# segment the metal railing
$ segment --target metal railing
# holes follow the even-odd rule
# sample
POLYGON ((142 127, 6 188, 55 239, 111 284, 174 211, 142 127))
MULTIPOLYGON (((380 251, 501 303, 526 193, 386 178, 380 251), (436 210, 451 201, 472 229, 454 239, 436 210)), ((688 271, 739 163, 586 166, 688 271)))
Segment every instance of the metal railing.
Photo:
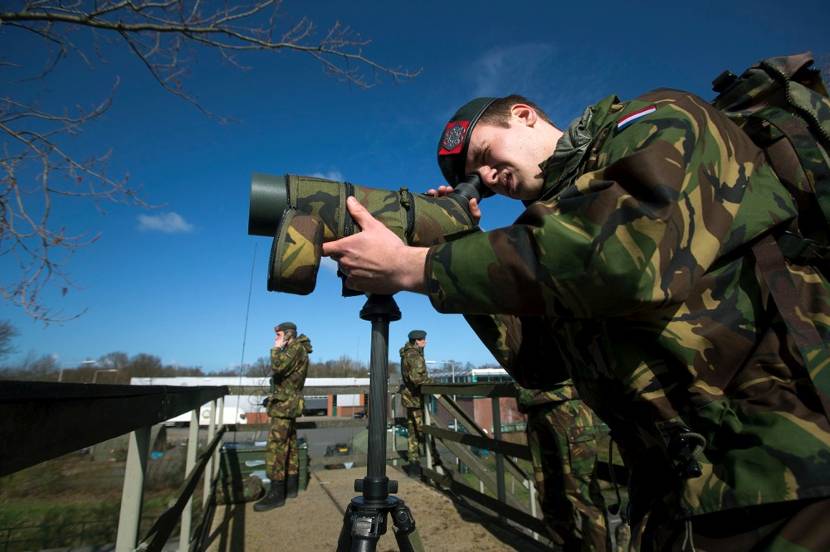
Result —
MULTIPOLYGON (((504 424, 501 420, 501 398, 517 398, 517 391, 513 383, 479 383, 475 384, 427 384, 420 387, 424 397, 435 397, 436 406, 444 409, 449 417, 455 420, 454 429, 443 428, 433 423, 428 401, 424 403, 424 432, 428 439, 437 440, 474 474, 479 483, 479 491, 462 482, 461 474, 442 464, 439 471, 434 464, 431 452, 435 446, 429 443, 426 449, 426 468, 422 473, 438 486, 474 502, 493 513, 498 520, 511 524, 535 538, 547 534, 541 518, 533 478, 522 469, 517 460, 531 461, 530 448, 525 444, 519 444, 502 439, 504 427, 518 428, 520 424, 504 424), (455 401, 457 397, 491 399, 492 437, 455 401), (525 503, 506 491, 506 476, 510 476, 528 490, 528 498, 525 503), (485 461, 471 451, 469 447, 492 452, 495 456, 494 469, 489 468, 485 461)), ((597 478, 613 483, 628 481, 627 471, 623 466, 599 460, 596 467, 597 478)))
POLYGON ((503 440, 502 430, 500 397, 516 397, 515 386, 510 383, 485 383, 481 384, 426 384, 421 387, 422 394, 426 397, 434 396, 438 406, 442 407, 463 431, 442 428, 434 424, 426 400, 424 411, 424 432, 428 439, 437 440, 457 458, 479 481, 479 490, 464 483, 460 472, 443 465, 437 469, 431 452, 435 447, 428 443, 424 475, 434 483, 452 493, 474 502, 495 514, 496 518, 508 525, 512 524, 534 536, 546 533, 540 518, 533 478, 514 459, 531 460, 530 449, 525 445, 503 440), (492 437, 466 412, 450 397, 490 398, 491 402, 493 436, 492 437), (527 501, 521 501, 512 494, 507 493, 505 480, 508 474, 529 492, 527 501), (469 447, 492 452, 495 456, 495 470, 488 467, 485 461, 472 452, 469 447))
POLYGON ((180 520, 181 524, 179 551, 184 552, 191 548, 191 518, 192 496, 200 478, 205 473, 203 499, 205 507, 202 526, 209 523, 213 492, 218 471, 217 455, 224 428, 217 431, 216 412, 221 419, 222 399, 229 392, 225 386, 209 387, 139 386, 6 381, 0 383, 0 476, 10 474, 39 463, 129 433, 129 440, 115 550, 121 552, 137 550, 160 551, 180 520), (148 463, 151 427, 190 410, 191 419, 188 443, 185 482, 181 488, 176 503, 159 517, 139 545, 138 538, 144 483, 148 463), (208 436, 209 444, 197 461, 198 433, 198 412, 201 405, 211 401, 211 418, 208 436))

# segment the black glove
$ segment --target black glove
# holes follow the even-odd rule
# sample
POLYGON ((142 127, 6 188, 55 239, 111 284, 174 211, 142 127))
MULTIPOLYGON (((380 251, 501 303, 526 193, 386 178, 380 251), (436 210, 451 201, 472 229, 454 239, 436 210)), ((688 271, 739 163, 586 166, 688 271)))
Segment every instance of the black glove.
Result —
POLYGON ((270 397, 266 397, 262 400, 261 404, 264 408, 268 408, 268 407, 270 403, 271 399, 270 397))

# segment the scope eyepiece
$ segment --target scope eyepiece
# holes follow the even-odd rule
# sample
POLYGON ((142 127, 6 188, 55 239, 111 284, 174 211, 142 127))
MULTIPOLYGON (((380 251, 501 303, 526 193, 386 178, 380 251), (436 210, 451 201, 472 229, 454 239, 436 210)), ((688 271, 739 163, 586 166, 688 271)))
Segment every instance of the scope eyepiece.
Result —
POLYGON ((470 173, 465 178, 465 179, 454 186, 454 193, 459 195, 468 201, 474 198, 478 201, 493 195, 493 191, 483 184, 478 173, 470 173))

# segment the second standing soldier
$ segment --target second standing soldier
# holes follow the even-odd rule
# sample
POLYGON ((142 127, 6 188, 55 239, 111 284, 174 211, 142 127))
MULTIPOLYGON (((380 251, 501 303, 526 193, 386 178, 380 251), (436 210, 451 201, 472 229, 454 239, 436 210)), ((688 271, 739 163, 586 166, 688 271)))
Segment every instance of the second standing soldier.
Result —
POLYGON ((420 386, 430 382, 424 358, 424 348, 426 344, 426 332, 422 330, 413 330, 408 335, 408 342, 400 349, 401 361, 401 373, 403 381, 403 388, 401 394, 402 405, 407 409, 408 447, 408 458, 410 466, 415 467, 420 465, 420 444, 423 440, 422 430, 423 422, 423 397, 420 391, 420 386))
POLYGON ((313 351, 310 341, 305 335, 297 335, 297 328, 293 322, 283 322, 274 328, 276 334, 274 347, 270 350, 273 390, 268 405, 268 414, 271 419, 271 428, 269 434, 266 455, 266 470, 271 483, 269 491, 254 507, 254 511, 264 511, 284 505, 286 497, 296 497, 299 485, 299 465, 296 429, 296 417, 301 415, 304 403, 302 393, 309 365, 308 354, 313 351))

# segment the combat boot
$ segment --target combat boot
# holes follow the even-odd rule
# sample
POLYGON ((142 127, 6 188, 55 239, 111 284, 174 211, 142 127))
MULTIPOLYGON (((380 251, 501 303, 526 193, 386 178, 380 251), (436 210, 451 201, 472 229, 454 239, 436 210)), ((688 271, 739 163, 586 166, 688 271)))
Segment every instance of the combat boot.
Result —
POLYGON ((288 474, 286 481, 286 497, 293 498, 298 496, 299 478, 299 474, 288 474))
POLYGON ((285 495, 285 480, 272 480, 268 493, 254 505, 254 511, 260 512, 283 506, 286 500, 285 495))

